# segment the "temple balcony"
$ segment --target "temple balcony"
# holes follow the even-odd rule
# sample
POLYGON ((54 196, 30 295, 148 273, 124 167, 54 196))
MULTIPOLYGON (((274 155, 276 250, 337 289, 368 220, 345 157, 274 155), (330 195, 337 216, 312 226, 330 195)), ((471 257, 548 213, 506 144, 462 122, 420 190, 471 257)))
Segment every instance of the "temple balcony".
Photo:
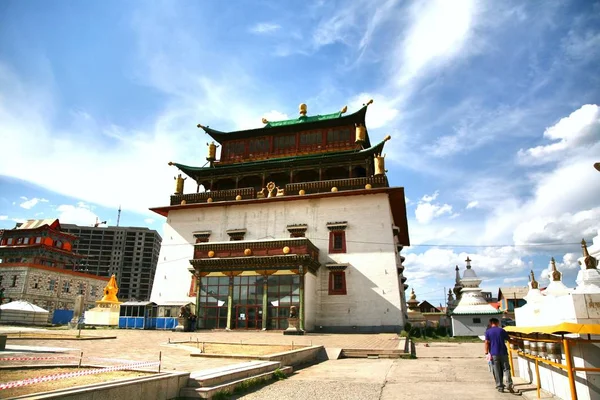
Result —
POLYGON ((270 194, 266 188, 261 191, 257 191, 254 187, 245 187, 236 189, 216 190, 204 192, 185 194, 176 194, 171 196, 170 205, 193 204, 211 202, 220 202, 284 196, 298 196, 302 190, 304 194, 311 194, 331 192, 334 187, 338 192, 352 190, 365 189, 369 184, 371 188, 382 188, 389 187, 388 181, 386 175, 379 175, 371 177, 362 177, 328 180, 304 182, 292 183, 285 184, 284 188, 275 188, 270 194))
POLYGON ((269 275, 281 270, 299 272, 301 266, 304 273, 308 272, 315 273, 319 267, 319 250, 308 238, 292 238, 268 240, 248 241, 237 240, 225 242, 208 242, 194 244, 194 258, 189 262, 197 272, 208 274, 217 272, 218 273, 254 271, 260 274, 269 275))

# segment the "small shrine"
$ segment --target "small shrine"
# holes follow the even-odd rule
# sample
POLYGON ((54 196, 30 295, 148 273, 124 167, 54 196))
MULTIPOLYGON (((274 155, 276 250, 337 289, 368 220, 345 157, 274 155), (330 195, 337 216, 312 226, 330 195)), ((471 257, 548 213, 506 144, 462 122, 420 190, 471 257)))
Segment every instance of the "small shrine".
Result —
POLYGON ((562 280, 562 274, 557 270, 555 260, 553 256, 551 259, 550 282, 544 292, 544 295, 549 296, 559 296, 568 295, 570 292, 572 290, 565 286, 562 280))
POLYGON ((408 312, 407 310, 408 318, 408 322, 413 326, 426 326, 426 319, 420 310, 419 306, 419 302, 416 298, 414 287, 411 291, 410 299, 407 302, 408 312))
MULTIPOLYGON (((498 316, 501 312, 488 303, 481 292, 480 284, 482 280, 478 278, 471 265, 471 261, 468 256, 466 260, 466 268, 461 279, 457 283, 460 287, 460 298, 456 301, 456 306, 451 314, 452 322, 453 336, 480 336, 484 334, 488 324, 488 320, 494 316, 498 316)), ((456 270, 458 274, 458 266, 456 270)))
POLYGON ((118 288, 115 275, 113 273, 103 292, 103 296, 100 300, 96 301, 96 307, 85 312, 84 320, 86 325, 118 326, 119 322, 120 307, 121 303, 117 298, 118 288))

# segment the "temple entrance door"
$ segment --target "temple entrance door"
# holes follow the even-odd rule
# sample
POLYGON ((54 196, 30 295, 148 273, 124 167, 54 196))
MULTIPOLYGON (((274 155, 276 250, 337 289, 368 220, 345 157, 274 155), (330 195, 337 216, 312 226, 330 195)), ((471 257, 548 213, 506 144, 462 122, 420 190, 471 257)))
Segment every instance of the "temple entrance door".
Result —
POLYGON ((236 305, 236 329, 262 329, 262 307, 254 305, 236 305))

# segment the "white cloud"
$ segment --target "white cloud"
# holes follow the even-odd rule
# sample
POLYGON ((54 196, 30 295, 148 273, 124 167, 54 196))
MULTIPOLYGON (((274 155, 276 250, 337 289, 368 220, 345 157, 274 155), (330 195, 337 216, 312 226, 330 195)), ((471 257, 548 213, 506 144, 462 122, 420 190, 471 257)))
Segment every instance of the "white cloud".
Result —
POLYGON ((583 237, 588 237, 593 235, 598 229, 598 221, 600 221, 600 207, 596 207, 588 210, 581 211, 574 213, 565 213, 561 215, 548 214, 531 218, 517 225, 513 233, 514 242, 518 244, 533 243, 577 243, 583 237))
POLYGON ((23 223, 27 222, 27 220, 22 218, 11 218, 11 220, 17 223, 23 223))
POLYGON ((466 209, 468 209, 477 208, 479 204, 479 202, 477 201, 472 201, 467 204, 466 209))
POLYGON ((4 215, 0 215, 0 220, 8 220, 8 216, 4 215))
POLYGON ((61 223, 75 224, 83 226, 92 226, 95 224, 98 217, 91 209, 90 206, 80 202, 75 205, 59 205, 56 210, 59 213, 57 217, 61 223))
POLYGON ((473 0, 454 1, 450 2, 443 0, 431 0, 433 1, 421 2, 415 1, 410 8, 408 14, 411 21, 400 49, 400 55, 398 83, 404 86, 428 70, 434 67, 442 65, 453 59, 460 53, 465 50, 465 45, 473 34, 477 11, 477 2, 473 0))
POLYGON ((257 34, 270 34, 275 32, 281 29, 281 25, 274 23, 263 22, 265 23, 259 23, 255 25, 250 28, 250 32, 257 34))
POLYGON ((151 224, 155 222, 155 220, 151 218, 147 218, 143 220, 145 221, 144 222, 148 223, 146 224, 151 224))
POLYGON ((348 106, 350 110, 358 110, 371 99, 374 99, 373 103, 369 107, 366 116, 366 126, 370 129, 376 129, 384 127, 390 124, 393 120, 397 118, 399 114, 399 109, 395 106, 394 101, 380 94, 365 93, 361 93, 350 99, 348 106))
POLYGON ((452 206, 448 204, 440 204, 438 203, 434 204, 431 202, 438 197, 439 193, 438 190, 431 195, 424 195, 418 204, 415 210, 415 216, 417 221, 422 224, 426 224, 430 222, 435 218, 439 217, 445 214, 449 214, 453 219, 459 215, 452 213, 452 206))
POLYGON ((421 201, 426 202, 430 202, 434 200, 438 197, 439 193, 439 191, 435 191, 432 195, 424 195, 421 199, 421 201))
POLYGON ((544 133, 544 138, 555 142, 550 144, 537 146, 526 150, 521 149, 518 154, 520 160, 524 163, 543 163, 560 160, 565 157, 583 147, 591 147, 600 152, 600 115, 600 107, 594 104, 586 104, 566 117, 561 119, 558 123, 546 129, 544 133))
POLYGON ((287 120, 291 118, 285 113, 280 112, 276 110, 272 110, 264 114, 264 118, 268 120, 269 121, 276 121, 287 120))
POLYGON ((20 204, 20 208, 21 207, 25 209, 30 209, 32 208, 40 202, 48 202, 48 200, 43 198, 38 198, 26 199, 28 198, 22 196, 21 199, 26 200, 20 204))
POLYGON ((513 247, 487 248, 482 248, 470 253, 464 252, 456 252, 452 249, 433 247, 422 253, 407 253, 403 255, 407 258, 404 263, 406 267, 404 274, 412 286, 427 286, 427 282, 432 279, 438 279, 444 281, 448 281, 454 277, 454 266, 458 265, 462 274, 465 268, 465 261, 468 256, 472 261, 471 265, 479 277, 489 280, 497 278, 502 278, 508 275, 522 274, 526 276, 526 270, 528 266, 523 260, 523 254, 517 249, 513 247))

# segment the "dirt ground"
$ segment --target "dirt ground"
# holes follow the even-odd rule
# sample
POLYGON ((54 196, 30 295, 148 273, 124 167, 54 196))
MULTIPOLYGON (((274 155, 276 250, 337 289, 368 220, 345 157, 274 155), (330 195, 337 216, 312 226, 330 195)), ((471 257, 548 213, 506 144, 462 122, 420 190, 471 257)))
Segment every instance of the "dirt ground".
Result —
POLYGON ((274 354, 281 352, 288 351, 305 347, 306 346, 293 345, 263 345, 241 344, 211 343, 199 342, 186 342, 186 346, 200 349, 204 353, 208 354, 239 355, 256 356, 274 354))
MULTIPOLYGON (((6 398, 67 388, 105 382, 114 380, 144 376, 150 375, 150 373, 131 371, 114 371, 90 375, 33 384, 15 388, 7 389, 0 391, 0 398, 6 398)), ((46 368, 42 369, 0 370, 0 383, 5 383, 35 377, 72 372, 77 370, 74 368, 46 368)))

